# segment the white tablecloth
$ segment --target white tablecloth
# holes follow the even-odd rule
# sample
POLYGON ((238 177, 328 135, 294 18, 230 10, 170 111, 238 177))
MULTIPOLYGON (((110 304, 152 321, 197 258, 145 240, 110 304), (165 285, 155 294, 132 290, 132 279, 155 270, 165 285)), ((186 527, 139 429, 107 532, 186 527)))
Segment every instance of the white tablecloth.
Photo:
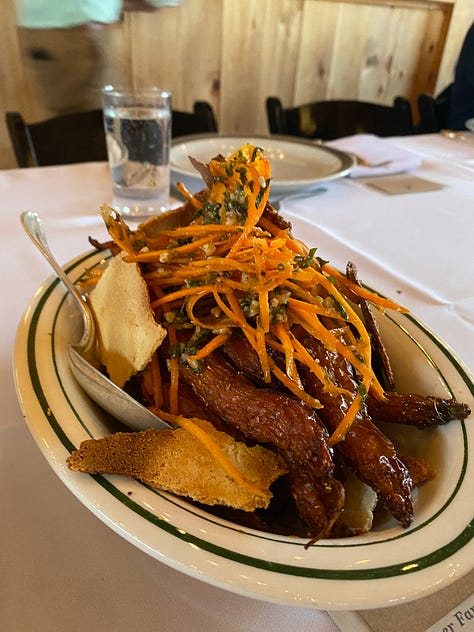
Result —
MULTIPOLYGON (((332 632, 339 629, 325 612, 269 604, 235 595, 176 572, 132 546, 99 521, 61 484, 36 447, 23 421, 14 388, 11 356, 17 324, 36 289, 52 273, 21 229, 18 214, 29 207, 41 213, 51 247, 62 264, 88 249, 87 237, 107 238, 98 210, 99 205, 111 197, 106 164, 88 164, 72 166, 0 171, 1 266, 2 282, 1 320, 0 459, 0 498, 2 509, 0 524, 0 629, 9 632, 96 630, 187 631, 310 631, 332 632)), ((388 197, 351 178, 327 183, 327 192, 312 199, 290 201, 283 210, 293 223, 295 233, 304 234, 305 221, 313 223, 320 229, 319 254, 340 267, 354 260, 364 281, 406 305, 447 343, 468 367, 474 367, 474 209, 474 144, 437 136, 422 136, 391 140, 423 155, 423 165, 416 173, 447 185, 439 191, 388 197)))

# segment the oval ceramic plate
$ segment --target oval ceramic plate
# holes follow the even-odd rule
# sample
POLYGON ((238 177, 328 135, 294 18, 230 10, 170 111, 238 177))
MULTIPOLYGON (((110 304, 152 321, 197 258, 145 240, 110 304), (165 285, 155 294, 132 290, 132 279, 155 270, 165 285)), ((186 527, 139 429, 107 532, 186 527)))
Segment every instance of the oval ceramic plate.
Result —
MULTIPOLYGON (((18 395, 31 432, 51 467, 79 500, 116 532, 156 559, 194 577, 237 593, 277 603, 323 609, 357 609, 390 605, 422 597, 460 577, 472 568, 474 560, 474 525, 472 499, 474 492, 473 423, 457 421, 436 430, 399 429, 405 452, 428 456, 439 476, 416 492, 414 525, 406 531, 390 520, 378 524, 377 530, 359 537, 323 540, 305 550, 306 540, 260 532, 222 520, 177 497, 154 491, 139 483, 123 477, 88 475, 72 472, 66 466, 66 458, 83 440, 113 432, 115 423, 95 407, 74 381, 68 365, 66 349, 76 323, 74 308, 57 279, 49 279, 36 293, 18 329, 15 347, 15 372, 18 395)), ((473 406, 474 385, 472 379, 448 349, 413 317, 396 314, 382 318, 381 325, 401 389, 454 397, 473 406)), ((88 269, 101 264, 103 253, 88 253, 66 266, 74 282, 88 269)))
POLYGON ((247 143, 263 148, 272 165, 272 178, 271 191, 273 197, 283 195, 347 175, 354 165, 353 157, 341 151, 301 139, 278 136, 264 137, 220 136, 194 135, 175 139, 172 144, 170 160, 173 181, 182 181, 193 191, 203 188, 202 178, 189 162, 189 155, 203 163, 207 163, 218 154, 228 156, 247 143))

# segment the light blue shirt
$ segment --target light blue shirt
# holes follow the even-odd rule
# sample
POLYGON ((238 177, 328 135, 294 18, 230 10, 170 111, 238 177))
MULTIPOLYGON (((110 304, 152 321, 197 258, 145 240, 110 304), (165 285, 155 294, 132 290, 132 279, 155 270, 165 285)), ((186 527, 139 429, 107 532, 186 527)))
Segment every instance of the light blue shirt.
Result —
POLYGON ((38 29, 43 28, 65 28, 90 22, 112 23, 120 19, 122 7, 122 0, 60 0, 56 2, 52 0, 17 0, 17 22, 21 27, 38 29))
MULTIPOLYGON (((20 27, 36 29, 46 28, 66 28, 90 22, 111 23, 120 20, 122 9, 122 0, 56 0, 17 0, 17 22, 20 27)), ((182 0, 147 0, 147 4, 156 8, 167 6, 179 6, 182 0)))

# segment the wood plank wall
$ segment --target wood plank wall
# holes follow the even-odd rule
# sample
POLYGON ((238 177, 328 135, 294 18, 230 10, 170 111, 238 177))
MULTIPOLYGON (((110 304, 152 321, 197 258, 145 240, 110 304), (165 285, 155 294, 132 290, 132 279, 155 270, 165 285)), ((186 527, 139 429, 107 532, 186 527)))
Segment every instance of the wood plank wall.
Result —
MULTIPOLYGON (((117 28, 117 61, 130 81, 137 85, 155 84, 172 90, 174 108, 191 109, 194 100, 207 100, 214 106, 221 132, 243 134, 268 133, 264 103, 267 95, 279 95, 285 106, 326 98, 355 98, 390 104, 397 94, 409 98, 415 106, 418 93, 439 91, 452 80, 453 69, 465 32, 474 18, 473 0, 184 0, 179 8, 164 8, 152 13, 126 13, 123 21, 117 28)), ((0 105, 2 120, 6 110, 20 109, 29 120, 39 120, 43 114, 32 96, 31 79, 24 73, 16 34, 14 0, 3 0, 0 26, 3 54, 0 58, 0 105)), ((5 125, 0 127, 0 168, 13 167, 14 163, 5 125)))

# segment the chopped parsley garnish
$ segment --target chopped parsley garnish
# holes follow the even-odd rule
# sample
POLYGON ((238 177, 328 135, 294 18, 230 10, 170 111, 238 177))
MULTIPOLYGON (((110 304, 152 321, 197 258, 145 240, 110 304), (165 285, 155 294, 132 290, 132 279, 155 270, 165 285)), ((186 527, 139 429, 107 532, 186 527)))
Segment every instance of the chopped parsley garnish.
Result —
POLYGON ((361 404, 365 402, 365 400, 367 397, 368 393, 367 389, 363 383, 360 383, 357 388, 357 393, 360 397, 361 401, 361 404))
POLYGON ((144 241, 140 239, 135 239, 133 242, 132 246, 133 248, 136 252, 140 252, 143 248, 147 246, 147 243, 144 241))
POLYGON ((240 182, 243 187, 246 184, 247 180, 247 174, 246 169, 242 167, 242 168, 237 169, 238 174, 239 172, 240 178, 240 182))
POLYGON ((348 320, 348 316, 347 312, 343 306, 338 301, 334 300, 334 306, 336 310, 341 316, 344 320, 348 320))
POLYGON ((215 203, 207 201, 202 204, 200 212, 205 224, 219 224, 221 221, 220 212, 221 208, 221 204, 216 202, 215 203))
POLYGON ((265 187, 261 187, 261 188, 256 198, 256 205, 257 209, 259 207, 266 189, 268 187, 270 180, 271 179, 267 179, 266 182, 265 187))
POLYGON ((296 255, 294 258, 295 263, 302 269, 310 267, 313 261, 317 248, 311 248, 306 256, 301 255, 296 255))

